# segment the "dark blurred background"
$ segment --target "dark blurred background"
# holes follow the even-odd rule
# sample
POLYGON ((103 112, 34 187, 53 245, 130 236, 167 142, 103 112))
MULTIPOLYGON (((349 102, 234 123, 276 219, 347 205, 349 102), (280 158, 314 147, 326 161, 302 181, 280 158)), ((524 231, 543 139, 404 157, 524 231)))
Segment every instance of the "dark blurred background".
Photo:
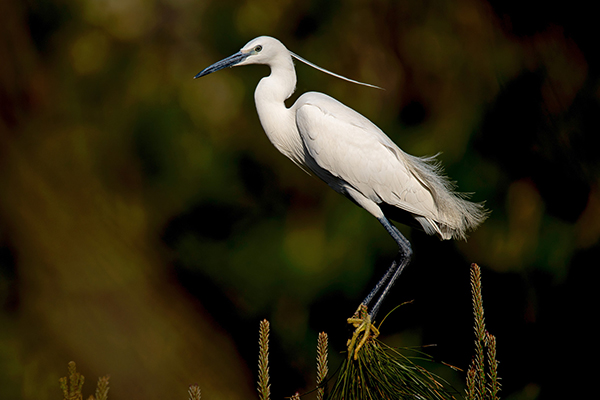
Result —
MULTIPOLYGON (((255 66, 223 71, 194 82, 191 78, 205 67, 233 53, 257 35, 271 35, 314 63, 349 77, 384 87, 385 92, 353 85, 298 64, 298 94, 312 89, 330 94, 373 120, 404 150, 415 155, 439 155, 448 173, 476 201, 486 201, 492 216, 466 243, 444 242, 401 226, 414 247, 415 257, 381 311, 381 317, 403 301, 415 301, 390 314, 383 327, 383 341, 398 346, 438 345, 427 350, 437 358, 466 370, 474 350, 468 266, 476 261, 482 268, 487 327, 497 338, 504 399, 582 398, 595 378, 592 320, 597 319, 594 273, 600 256, 599 125, 600 104, 598 34, 593 2, 492 1, 474 0, 339 1, 65 0, 2 0, 0 8, 0 399, 59 399, 58 377, 66 375, 67 362, 74 359, 87 379, 83 394, 90 395, 99 375, 111 374, 110 399, 186 398, 188 384, 199 383, 206 399, 246 399, 255 396, 258 324, 263 317, 271 320, 271 366, 273 399, 310 389, 314 383, 316 337, 320 330, 330 333, 332 371, 339 365, 349 331, 345 322, 396 254, 396 245, 373 217, 295 167, 269 144, 256 115, 252 93, 267 67, 255 66)), ((437 371, 462 391, 465 374, 436 367, 437 371)))

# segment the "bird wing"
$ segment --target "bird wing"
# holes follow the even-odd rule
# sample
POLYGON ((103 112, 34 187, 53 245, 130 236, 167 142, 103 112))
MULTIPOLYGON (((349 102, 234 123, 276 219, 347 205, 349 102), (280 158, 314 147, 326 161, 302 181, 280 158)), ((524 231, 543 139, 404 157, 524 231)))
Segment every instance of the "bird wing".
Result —
POLYGON ((411 171, 409 156, 400 149, 375 125, 362 115, 332 98, 320 93, 310 92, 300 97, 296 104, 296 123, 307 152, 317 165, 309 165, 315 174, 323 179, 335 189, 347 195, 342 186, 346 183, 366 198, 378 204, 383 202, 430 220, 436 220, 438 214, 432 193, 421 179, 411 171), (319 171, 319 167, 327 172, 319 171))

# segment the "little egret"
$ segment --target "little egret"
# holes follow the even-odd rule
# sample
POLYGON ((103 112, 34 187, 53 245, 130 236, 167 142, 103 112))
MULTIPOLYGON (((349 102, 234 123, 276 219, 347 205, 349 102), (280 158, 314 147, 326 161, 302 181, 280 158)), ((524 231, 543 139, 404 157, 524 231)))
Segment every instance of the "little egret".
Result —
POLYGON ((452 183, 442 174, 441 169, 434 157, 416 157, 402 151, 383 131, 362 115, 329 96, 318 92, 309 92, 301 95, 289 109, 283 102, 295 91, 296 77, 293 58, 334 76, 354 83, 376 87, 349 79, 321 68, 291 52, 277 39, 265 35, 250 41, 238 52, 206 68, 193 78, 199 78, 227 67, 255 64, 264 64, 270 66, 271 74, 261 79, 255 90, 255 102, 261 124, 270 141, 279 151, 307 173, 313 173, 337 192, 342 194, 377 218, 399 246, 399 253, 383 277, 361 304, 355 317, 348 320, 357 327, 357 332, 366 331, 356 353, 367 337, 371 324, 389 290, 410 260, 412 253, 411 244, 388 219, 421 228, 428 234, 437 236, 441 239, 466 239, 466 232, 476 228, 488 216, 482 204, 467 201, 465 195, 454 191, 452 183), (369 312, 368 306, 380 291, 379 297, 369 312))

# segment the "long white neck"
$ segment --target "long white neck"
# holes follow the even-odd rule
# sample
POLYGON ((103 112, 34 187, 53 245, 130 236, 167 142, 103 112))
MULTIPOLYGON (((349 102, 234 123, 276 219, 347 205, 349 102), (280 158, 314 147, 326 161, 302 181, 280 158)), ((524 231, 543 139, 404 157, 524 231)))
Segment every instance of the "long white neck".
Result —
POLYGON ((296 81, 296 74, 291 56, 287 55, 276 59, 270 64, 271 74, 261 79, 255 90, 255 101, 260 121, 267 136, 273 145, 283 154, 304 169, 304 151, 302 142, 297 129, 293 107, 288 109, 283 102, 292 95, 295 89, 296 81))

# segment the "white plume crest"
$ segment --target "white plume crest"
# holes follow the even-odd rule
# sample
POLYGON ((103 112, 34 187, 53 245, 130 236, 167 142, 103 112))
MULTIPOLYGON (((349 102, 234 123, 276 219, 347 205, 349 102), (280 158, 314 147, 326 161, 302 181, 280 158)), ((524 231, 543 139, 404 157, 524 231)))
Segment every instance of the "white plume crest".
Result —
POLYGON ((294 58, 320 71, 330 75, 349 82, 377 89, 384 90, 384 89, 378 86, 358 81, 354 80, 332 72, 313 63, 290 51, 290 55, 294 58))

